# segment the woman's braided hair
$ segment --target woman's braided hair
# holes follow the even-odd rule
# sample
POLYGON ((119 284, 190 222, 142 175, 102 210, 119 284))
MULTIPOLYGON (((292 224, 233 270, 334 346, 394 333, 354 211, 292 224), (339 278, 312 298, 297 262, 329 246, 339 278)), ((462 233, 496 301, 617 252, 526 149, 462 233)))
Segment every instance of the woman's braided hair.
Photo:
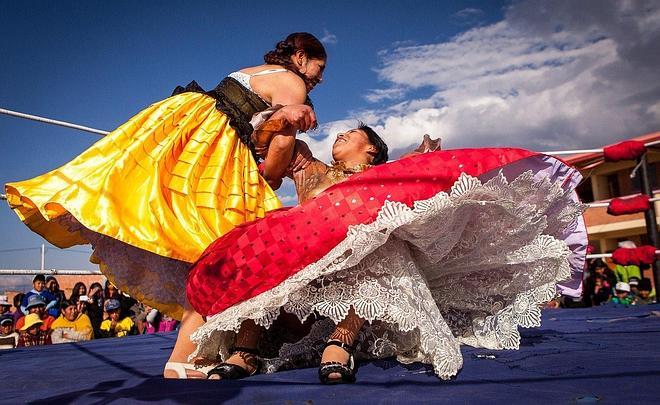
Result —
POLYGON ((282 66, 301 77, 306 84, 310 80, 300 72, 294 65, 291 58, 298 50, 303 50, 309 59, 316 59, 325 60, 327 56, 325 49, 321 42, 312 34, 305 32, 291 33, 282 41, 278 42, 275 48, 264 55, 264 63, 282 66))

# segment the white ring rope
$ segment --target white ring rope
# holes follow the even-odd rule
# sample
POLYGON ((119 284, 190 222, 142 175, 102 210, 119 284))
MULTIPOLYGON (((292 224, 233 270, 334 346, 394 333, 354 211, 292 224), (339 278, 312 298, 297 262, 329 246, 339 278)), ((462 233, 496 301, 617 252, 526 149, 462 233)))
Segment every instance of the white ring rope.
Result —
MULTIPOLYGON (((110 132, 93 128, 70 123, 64 121, 60 121, 37 116, 18 112, 6 109, 0 108, 0 113, 8 115, 41 122, 47 123, 94 133, 101 135, 106 135, 110 132)), ((602 153, 604 149, 599 149, 570 150, 564 151, 555 151, 539 152, 548 155, 569 155, 574 154, 597 153, 602 153)), ((660 144, 660 140, 650 142, 645 144, 646 148, 660 144)))
POLYGON ((101 135, 106 135, 110 132, 97 129, 79 125, 70 123, 63 121, 54 120, 46 118, 33 115, 26 114, 6 109, 0 108, 0 113, 30 120, 71 128, 93 133, 101 135))
POLYGON ((55 269, 38 270, 22 269, 0 269, 0 275, 30 275, 30 276, 39 274, 48 275, 104 275, 98 270, 69 270, 65 269, 61 270, 55 269))
MULTIPOLYGON (((604 254, 590 254, 586 255, 587 260, 588 259, 606 258, 610 258, 614 255, 611 253, 606 253, 604 254)), ((660 250, 656 250, 655 253, 656 255, 660 254, 660 250)))

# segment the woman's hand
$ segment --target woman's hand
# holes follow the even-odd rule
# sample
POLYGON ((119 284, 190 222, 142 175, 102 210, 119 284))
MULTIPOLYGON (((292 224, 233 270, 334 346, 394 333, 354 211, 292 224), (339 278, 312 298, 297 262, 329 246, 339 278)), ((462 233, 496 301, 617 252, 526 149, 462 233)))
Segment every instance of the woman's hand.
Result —
POLYGON ((308 146, 305 142, 300 140, 296 140, 294 151, 294 156, 291 162, 287 171, 292 173, 307 168, 311 164, 313 160, 313 156, 311 151, 308 146))
POLYGON ((283 118, 290 124, 295 127, 298 131, 305 132, 308 130, 317 126, 317 122, 314 110, 310 106, 299 104, 297 105, 288 105, 283 107, 272 115, 271 119, 283 118))
POLYGON ((413 150, 402 155, 400 159, 411 156, 441 150, 441 142, 440 138, 436 139, 431 139, 429 135, 425 134, 421 143, 417 148, 413 150))

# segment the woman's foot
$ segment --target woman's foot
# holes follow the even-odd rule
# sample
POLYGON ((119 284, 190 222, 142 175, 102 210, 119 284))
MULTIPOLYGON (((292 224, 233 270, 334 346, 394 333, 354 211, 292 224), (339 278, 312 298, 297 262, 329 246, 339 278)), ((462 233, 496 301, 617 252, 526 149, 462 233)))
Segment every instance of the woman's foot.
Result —
POLYGON ((352 353, 353 349, 348 345, 338 340, 331 340, 327 342, 322 355, 321 364, 319 370, 319 377, 322 383, 326 384, 345 383, 350 383, 355 382, 355 378, 356 368, 352 353))
POLYGON ((256 351, 252 349, 237 348, 231 356, 226 361, 209 371, 208 375, 208 379, 241 379, 255 374, 258 370, 258 357, 256 351))
POLYGON ((207 372, 208 372, 219 364, 218 361, 210 361, 212 360, 197 358, 192 363, 184 362, 168 361, 165 366, 163 373, 163 378, 174 379, 207 379, 207 372))

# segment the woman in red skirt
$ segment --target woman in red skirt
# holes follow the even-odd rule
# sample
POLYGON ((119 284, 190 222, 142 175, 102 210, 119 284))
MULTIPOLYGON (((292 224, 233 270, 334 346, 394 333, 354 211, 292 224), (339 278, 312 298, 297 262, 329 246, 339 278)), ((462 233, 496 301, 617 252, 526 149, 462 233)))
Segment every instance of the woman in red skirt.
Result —
POLYGON ((518 326, 529 327, 540 325, 540 305, 555 296, 558 282, 581 278, 574 273, 582 269, 586 252, 586 232, 581 214, 583 209, 574 190, 580 179, 579 173, 551 156, 513 148, 464 149, 415 154, 387 164, 387 147, 369 127, 361 127, 337 136, 333 149, 334 163, 329 167, 318 161, 293 175, 300 200, 299 206, 273 212, 264 218, 238 228, 212 243, 192 268, 186 293, 193 308, 208 319, 190 338, 198 344, 198 358, 221 358, 226 361, 209 374, 225 379, 241 378, 252 374, 308 364, 320 361, 319 377, 323 383, 353 382, 356 370, 355 360, 396 356, 402 363, 421 362, 430 364, 442 380, 455 376, 462 366, 460 344, 496 349, 515 349, 520 345, 518 326), (275 320, 289 313, 311 326, 300 339, 288 342, 275 320))

